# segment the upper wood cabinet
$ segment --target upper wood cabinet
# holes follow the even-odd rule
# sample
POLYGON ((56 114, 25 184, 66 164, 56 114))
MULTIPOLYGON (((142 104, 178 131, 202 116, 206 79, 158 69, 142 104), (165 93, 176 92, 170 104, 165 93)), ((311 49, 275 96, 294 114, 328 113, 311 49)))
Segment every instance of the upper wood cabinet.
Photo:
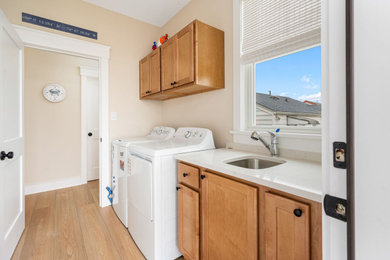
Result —
MULTIPOLYGON (((141 98, 160 100, 164 100, 172 98, 224 88, 224 32, 201 22, 195 20, 172 37, 158 49, 161 49, 161 90, 157 93, 153 92, 152 95, 140 95, 141 98)), ((143 80, 141 78, 140 83, 140 94, 143 90, 142 85, 143 80)), ((143 76, 140 71, 140 76, 143 76)))
POLYGON ((177 65, 178 67, 177 60, 177 36, 175 36, 161 46, 161 76, 162 90, 167 90, 174 87, 173 86, 174 83, 177 79, 177 65))
POLYGON ((310 210, 309 205, 290 199, 267 192, 265 196, 265 260, 290 259, 310 260, 310 210))
POLYGON ((221 259, 228 260, 253 260, 258 259, 258 213, 257 188, 207 172, 202 172, 203 177, 201 186, 202 202, 201 206, 202 212, 202 259, 207 260, 221 259))
POLYGON ((139 62, 140 92, 140 98, 157 93, 161 91, 160 67, 160 49, 156 49, 150 54, 144 58, 139 62))

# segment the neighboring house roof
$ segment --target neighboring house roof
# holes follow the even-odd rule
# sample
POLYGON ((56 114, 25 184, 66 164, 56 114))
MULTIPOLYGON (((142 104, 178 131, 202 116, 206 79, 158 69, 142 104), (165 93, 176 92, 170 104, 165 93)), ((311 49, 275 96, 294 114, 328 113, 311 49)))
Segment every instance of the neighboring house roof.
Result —
POLYGON ((256 93, 256 103, 261 106, 278 113, 287 113, 310 114, 321 114, 321 104, 315 105, 311 105, 288 97, 280 96, 275 96, 267 94, 260 93, 256 93))

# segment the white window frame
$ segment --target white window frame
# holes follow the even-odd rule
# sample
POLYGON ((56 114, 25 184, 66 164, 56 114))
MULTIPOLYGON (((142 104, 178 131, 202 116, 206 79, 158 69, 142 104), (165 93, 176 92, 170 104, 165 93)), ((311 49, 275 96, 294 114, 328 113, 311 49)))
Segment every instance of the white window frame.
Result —
MULTIPOLYGON (((234 128, 231 132, 233 135, 233 141, 239 143, 253 144, 253 142, 244 140, 243 136, 247 137, 253 130, 257 130, 261 132, 273 131, 277 128, 281 129, 280 133, 278 134, 281 138, 286 137, 298 139, 298 141, 307 140, 315 140, 315 148, 297 148, 307 151, 307 150, 320 151, 321 135, 321 123, 319 127, 296 126, 289 126, 267 125, 259 126, 254 124, 255 100, 254 94, 255 92, 255 78, 254 67, 256 63, 242 65, 240 56, 241 36, 241 0, 233 0, 233 118, 233 124, 234 128)), ((320 45, 313 45, 313 46, 293 51, 293 53, 320 45)), ((293 149, 297 147, 290 146, 292 147, 285 147, 293 149)), ((290 53, 287 53, 279 57, 287 55, 290 53)), ((283 146, 282 141, 279 145, 283 146)), ((269 59, 257 62, 262 62, 270 59, 269 59)), ((322 86, 322 92, 325 90, 322 86)), ((274 57, 271 59, 278 58, 274 57)))

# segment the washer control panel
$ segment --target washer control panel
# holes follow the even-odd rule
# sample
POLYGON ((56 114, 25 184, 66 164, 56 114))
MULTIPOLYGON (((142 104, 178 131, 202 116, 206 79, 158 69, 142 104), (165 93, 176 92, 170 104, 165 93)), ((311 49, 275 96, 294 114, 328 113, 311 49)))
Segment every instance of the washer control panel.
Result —
POLYGON ((202 128, 194 128, 184 127, 178 129, 175 134, 174 137, 178 139, 183 139, 191 141, 198 141, 202 140, 205 136, 210 130, 202 128))

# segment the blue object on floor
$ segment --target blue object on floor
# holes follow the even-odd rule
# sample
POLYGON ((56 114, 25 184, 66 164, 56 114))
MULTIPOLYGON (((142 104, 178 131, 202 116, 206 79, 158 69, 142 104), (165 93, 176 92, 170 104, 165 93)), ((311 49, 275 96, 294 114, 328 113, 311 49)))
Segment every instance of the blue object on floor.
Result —
POLYGON ((113 200, 112 195, 112 191, 110 187, 108 186, 107 185, 106 190, 108 191, 108 195, 107 198, 108 198, 111 204, 112 204, 113 200))

